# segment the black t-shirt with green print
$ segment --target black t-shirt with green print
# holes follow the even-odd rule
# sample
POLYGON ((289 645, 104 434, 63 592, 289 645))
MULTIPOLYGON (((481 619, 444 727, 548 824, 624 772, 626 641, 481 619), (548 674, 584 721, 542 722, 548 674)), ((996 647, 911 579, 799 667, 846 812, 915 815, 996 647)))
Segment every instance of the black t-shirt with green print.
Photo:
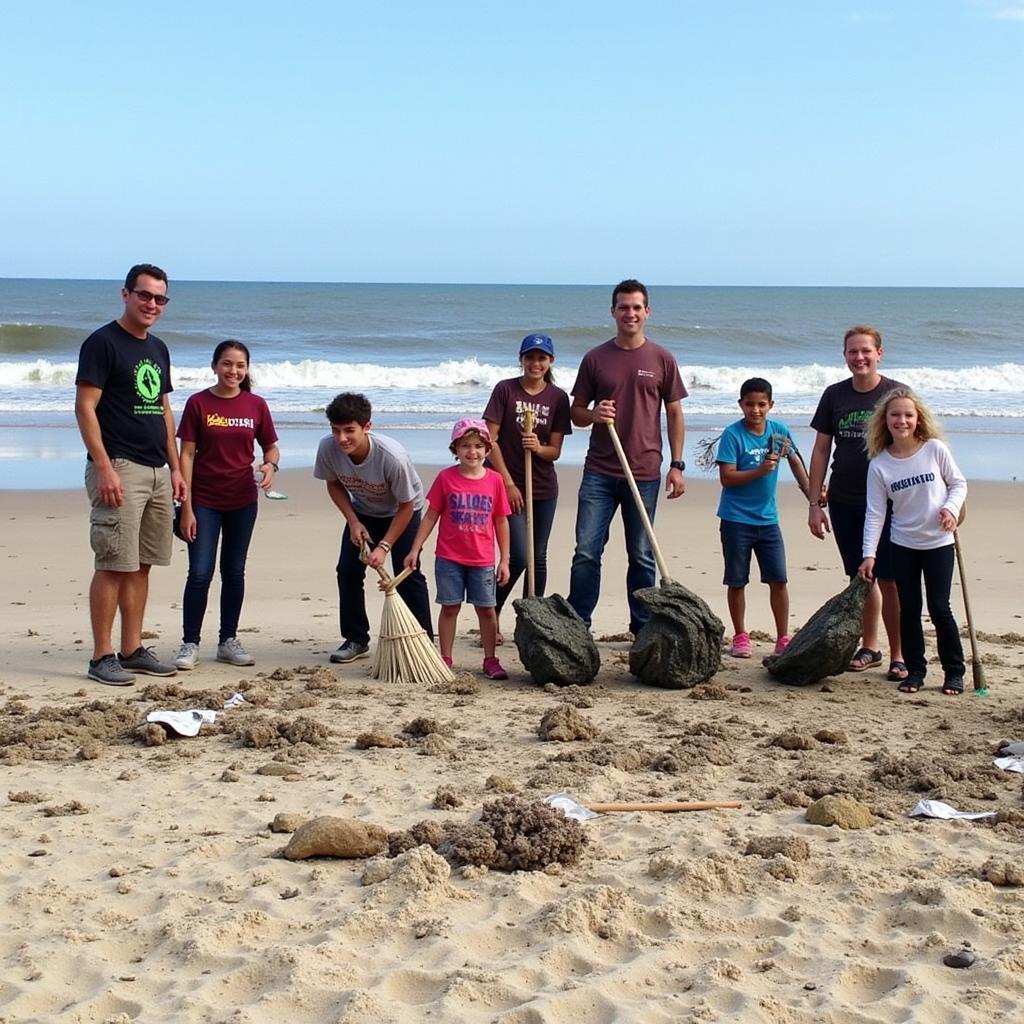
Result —
POLYGON ((142 465, 158 467, 167 463, 168 434, 163 414, 163 395, 172 391, 169 354, 166 345, 151 333, 143 340, 134 337, 113 321, 88 336, 80 350, 76 384, 91 384, 103 392, 96 409, 104 446, 110 458, 124 458, 142 465))
POLYGON ((879 382, 870 392, 856 392, 850 377, 825 388, 810 426, 820 433, 830 435, 834 443, 834 457, 828 487, 830 499, 845 504, 860 504, 866 502, 866 484, 868 461, 864 440, 864 429, 878 401, 891 390, 905 385, 881 375, 879 382))

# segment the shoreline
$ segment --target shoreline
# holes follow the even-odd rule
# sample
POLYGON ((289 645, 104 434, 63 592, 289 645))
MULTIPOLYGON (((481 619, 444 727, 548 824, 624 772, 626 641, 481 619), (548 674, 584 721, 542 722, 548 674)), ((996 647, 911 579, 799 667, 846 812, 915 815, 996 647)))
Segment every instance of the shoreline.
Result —
MULTIPOLYGON (((77 488, 84 475, 85 453, 75 426, 16 426, 0 424, 0 492, 7 494, 17 490, 56 491, 77 488)), ((1024 445, 1008 445, 1012 450, 1007 454, 1007 445, 996 443, 1010 436, 996 426, 983 430, 950 429, 948 420, 943 425, 956 458, 969 481, 1011 484, 1024 482, 1024 445)), ((394 438, 405 446, 417 466, 425 469, 437 462, 438 454, 446 450, 449 426, 417 429, 390 426, 384 421, 374 425, 378 432, 394 438)), ((312 469, 319 440, 328 433, 321 425, 297 426, 286 421, 278 424, 283 461, 290 470, 312 469)), ((701 439, 720 432, 725 423, 708 425, 708 417, 687 416, 687 442, 684 456, 688 464, 688 479, 717 483, 717 475, 699 470, 695 465, 695 446, 701 439)), ((582 468, 588 442, 588 431, 580 429, 566 437, 559 468, 582 468)), ((813 445, 813 430, 788 424, 802 452, 809 453, 813 445)), ((785 473, 781 485, 792 483, 791 477, 785 473)))

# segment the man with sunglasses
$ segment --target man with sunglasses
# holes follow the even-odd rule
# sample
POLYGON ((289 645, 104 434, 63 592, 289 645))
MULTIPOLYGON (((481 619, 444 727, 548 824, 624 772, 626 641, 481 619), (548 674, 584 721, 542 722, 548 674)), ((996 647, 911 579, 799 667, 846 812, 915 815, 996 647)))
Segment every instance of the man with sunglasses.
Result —
POLYGON ((167 396, 172 389, 167 345, 149 332, 169 300, 167 273, 152 264, 138 264, 129 270, 121 295, 125 307, 122 316, 91 334, 81 346, 76 383, 75 415, 87 451, 86 488, 91 503, 90 540, 95 556, 95 570, 89 593, 94 648, 87 672, 90 679, 109 685, 131 685, 137 673, 160 676, 176 675, 175 666, 161 663, 150 648, 142 646, 142 628, 151 566, 171 563, 173 500, 183 501, 187 492, 177 456, 174 421, 167 396), (114 618, 121 611, 120 653, 116 653, 112 641, 114 618))

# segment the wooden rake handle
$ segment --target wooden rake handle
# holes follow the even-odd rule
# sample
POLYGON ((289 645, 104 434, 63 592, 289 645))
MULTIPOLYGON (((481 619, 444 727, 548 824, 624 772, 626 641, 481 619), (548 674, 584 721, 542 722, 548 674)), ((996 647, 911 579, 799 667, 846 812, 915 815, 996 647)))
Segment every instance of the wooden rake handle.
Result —
POLYGON ((649 517, 613 422, 606 424, 626 479, 632 493, 640 516, 649 540, 662 580, 669 579, 668 570, 659 546, 649 517))
POLYGON ((636 811, 671 812, 698 811, 712 809, 738 809, 742 804, 738 801, 697 801, 692 802, 634 803, 592 803, 587 805, 589 810, 600 813, 611 812, 632 812, 636 811))
MULTIPOLYGON (((527 597, 532 598, 535 594, 535 558, 533 521, 534 517, 533 504, 532 452, 529 448, 524 451, 524 509, 526 533, 527 597)), ((527 409, 523 415, 524 432, 533 433, 535 415, 533 410, 527 409)))

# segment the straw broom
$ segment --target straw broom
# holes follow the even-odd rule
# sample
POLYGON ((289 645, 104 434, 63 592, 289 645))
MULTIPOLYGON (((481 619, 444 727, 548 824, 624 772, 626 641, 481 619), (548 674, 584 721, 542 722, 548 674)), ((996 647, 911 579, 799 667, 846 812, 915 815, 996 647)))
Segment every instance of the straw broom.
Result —
MULTIPOLYGON (((409 609, 396 589, 413 570, 408 567, 393 579, 382 566, 377 568, 385 598, 377 644, 372 659, 370 671, 371 677, 388 682, 431 684, 454 680, 454 675, 444 663, 424 629, 409 609)), ((364 545, 364 561, 369 549, 364 545)))

